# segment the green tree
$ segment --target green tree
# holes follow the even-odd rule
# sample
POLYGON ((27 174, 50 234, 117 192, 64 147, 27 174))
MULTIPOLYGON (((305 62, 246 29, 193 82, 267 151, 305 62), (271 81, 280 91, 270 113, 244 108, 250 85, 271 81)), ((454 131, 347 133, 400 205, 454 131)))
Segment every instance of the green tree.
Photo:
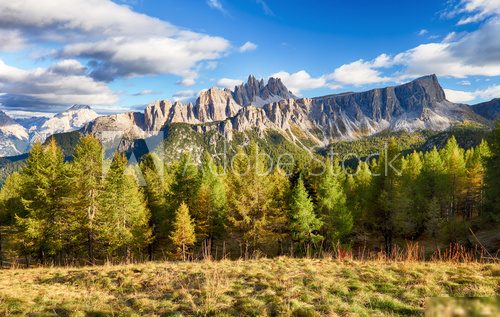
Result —
POLYGON ((400 180, 399 189, 397 193, 398 207, 395 211, 396 213, 396 223, 399 231, 405 238, 413 240, 418 238, 424 233, 425 229, 426 210, 424 204, 421 172, 423 167, 422 159, 420 154, 415 151, 402 160, 402 174, 400 180))
POLYGON ((174 173, 174 182, 172 185, 172 192, 174 196, 169 199, 173 204, 169 207, 175 212, 183 200, 191 210, 194 210, 196 202, 196 196, 199 186, 199 180, 198 165, 193 160, 189 153, 183 153, 174 173))
POLYGON ((214 239, 222 237, 225 231, 227 224, 227 204, 226 191, 223 179, 219 174, 218 168, 208 153, 204 153, 201 170, 201 177, 200 184, 197 195, 196 211, 194 214, 197 234, 203 242, 205 255, 209 257, 211 256, 212 243, 214 239))
POLYGON ((292 240, 299 243, 305 250, 306 255, 310 257, 311 246, 317 245, 324 238, 318 233, 324 223, 318 218, 314 212, 314 206, 305 188, 302 178, 299 179, 291 194, 290 211, 290 229, 292 236, 292 240))
POLYGON ((72 229, 71 241, 74 243, 80 243, 85 240, 87 256, 89 263, 94 264, 95 260, 95 256, 94 252, 95 244, 96 217, 98 213, 106 212, 101 209, 100 200, 103 190, 103 168, 104 156, 103 148, 99 140, 91 135, 86 135, 81 138, 76 148, 70 175, 71 203, 68 209, 73 211, 67 215, 71 217, 72 229))
POLYGON ((248 151, 248 155, 240 148, 236 156, 234 157, 228 179, 228 190, 229 196, 228 202, 229 210, 228 217, 231 227, 231 232, 233 236, 240 244, 240 252, 243 257, 248 258, 251 252, 259 252, 261 248, 266 241, 271 241, 275 236, 276 232, 273 231, 273 227, 269 220, 273 218, 276 210, 273 207, 273 196, 272 187, 264 155, 259 152, 259 148, 255 142, 251 142, 248 151))
POLYGON ((168 181, 170 175, 166 175, 166 169, 164 169, 162 174, 162 163, 157 155, 153 153, 149 153, 143 158, 140 164, 140 168, 145 181, 144 192, 147 207, 151 214, 149 225, 152 232, 152 238, 150 243, 148 246, 148 254, 149 260, 153 260, 155 250, 162 242, 164 243, 168 237, 170 228, 168 222, 169 216, 168 212, 169 210, 167 202, 168 189, 171 185, 168 181))
POLYGON ((36 143, 30 151, 26 166, 23 170, 24 186, 22 194, 22 201, 26 211, 25 215, 16 215, 16 221, 21 241, 25 249, 43 264, 50 258, 60 262, 65 244, 69 237, 67 233, 68 227, 66 212, 66 199, 68 194, 67 173, 62 152, 52 137, 47 147, 43 147, 40 143, 36 143))
POLYGON ((388 145, 381 155, 376 166, 374 166, 375 174, 373 183, 373 202, 372 219, 377 230, 380 231, 384 239, 386 253, 389 254, 393 246, 393 238, 396 231, 395 221, 396 212, 401 206, 398 199, 399 183, 399 178, 402 169, 400 155, 400 150, 396 140, 391 138, 388 145))
POLYGON ((466 170, 463 149, 460 148, 455 138, 451 137, 441 152, 441 156, 443 161, 445 174, 445 184, 446 213, 447 217, 453 217, 461 210, 459 210, 463 201, 465 191, 466 177, 466 170))
POLYGON ((15 172, 7 177, 0 191, 0 268, 3 268, 4 254, 4 241, 6 240, 4 237, 6 232, 10 232, 15 222, 16 216, 24 215, 24 207, 21 199, 21 195, 23 187, 23 178, 19 173, 15 172))
POLYGON ((485 215, 486 219, 490 219, 496 222, 500 221, 500 120, 497 120, 494 129, 490 135, 489 141, 491 150, 491 154, 487 161, 487 171, 485 179, 486 185, 486 201, 487 207, 485 210, 485 215))
POLYGON ((337 160, 332 162, 328 160, 325 166, 325 171, 320 175, 318 184, 317 195, 317 213, 321 218, 325 229, 326 235, 334 245, 345 237, 351 232, 353 225, 353 218, 351 213, 346 204, 346 196, 344 192, 343 184, 339 180, 343 172, 337 160))
POLYGON ((183 201, 177 211, 175 216, 174 227, 171 237, 172 242, 179 247, 182 256, 182 260, 185 261, 187 260, 188 251, 188 247, 195 243, 195 229, 190 216, 188 207, 183 201))
POLYGON ((141 254, 143 248, 150 243, 151 231, 149 224, 150 213, 146 206, 143 195, 138 186, 136 178, 132 175, 126 173, 127 160, 123 155, 116 153, 106 176, 103 195, 101 197, 103 209, 106 211, 99 214, 99 221, 100 225, 99 236, 101 243, 103 243, 104 250, 108 256, 119 256, 124 257, 128 262, 133 254, 141 254))

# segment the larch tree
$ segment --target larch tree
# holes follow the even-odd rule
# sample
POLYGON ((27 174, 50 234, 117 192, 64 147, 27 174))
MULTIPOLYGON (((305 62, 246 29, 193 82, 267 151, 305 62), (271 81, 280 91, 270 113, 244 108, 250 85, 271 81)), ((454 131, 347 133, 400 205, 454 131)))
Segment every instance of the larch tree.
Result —
POLYGON ((100 237, 105 244, 104 247, 108 256, 118 256, 124 258, 129 261, 134 253, 140 254, 143 248, 147 246, 150 242, 151 236, 151 230, 149 226, 150 213, 146 206, 143 194, 138 185, 135 177, 126 172, 127 168, 127 158, 121 154, 116 153, 106 176, 103 195, 101 196, 103 207, 107 212, 100 214, 100 237))
POLYGON ((441 151, 441 157, 443 161, 445 174, 446 189, 447 209, 446 207, 447 217, 454 218, 460 210, 462 204, 465 191, 466 169, 463 149, 460 148, 455 138, 451 136, 446 145, 441 151))
POLYGON ((98 139, 91 135, 85 135, 81 139, 76 147, 69 182, 71 191, 70 206, 71 214, 74 220, 72 240, 75 243, 81 243, 81 241, 85 241, 87 255, 89 263, 94 264, 95 260, 95 240, 96 220, 98 214, 104 212, 101 207, 100 200, 103 190, 103 171, 104 153, 102 145, 98 139))
POLYGON ((340 178, 343 174, 338 161, 333 161, 327 160, 325 167, 325 171, 319 177, 317 192, 317 214, 321 217, 325 230, 326 235, 333 244, 337 243, 347 236, 351 232, 353 225, 353 218, 351 213, 347 206, 343 185, 340 178))
POLYGON ((50 258, 60 262, 68 236, 67 231, 69 227, 67 222, 66 207, 66 199, 68 195, 67 172, 62 151, 57 145, 53 137, 46 147, 37 142, 30 151, 26 166, 22 172, 24 180, 22 199, 26 213, 22 216, 16 216, 16 221, 22 242, 26 250, 35 257, 43 264, 50 258))
POLYGON ((491 150, 491 154, 487 160, 487 170, 485 182, 486 182, 486 202, 485 217, 495 222, 500 222, 500 120, 497 120, 495 127, 490 137, 489 141, 491 150))
POLYGON ((200 183, 197 194, 197 201, 195 209, 194 216, 196 227, 196 232, 203 244, 202 248, 206 256, 211 257, 212 243, 214 239, 222 237, 225 231, 227 224, 227 219, 226 215, 227 209, 227 201, 224 182, 222 177, 219 173, 218 168, 208 153, 204 153, 201 168, 201 176, 200 183))
POLYGON ((259 152, 259 148, 255 142, 251 142, 248 151, 248 155, 240 148, 232 163, 231 170, 228 177, 228 183, 229 197, 228 201, 229 209, 228 217, 234 238, 240 242, 240 254, 246 258, 250 257, 250 252, 258 252, 260 246, 274 234, 269 222, 271 215, 274 211, 272 207, 272 187, 269 181, 269 172, 263 155, 259 152))
POLYGON ((168 192, 167 187, 171 186, 166 180, 169 175, 165 176, 165 170, 159 157, 155 153, 150 153, 143 158, 140 164, 140 169, 144 179, 145 185, 143 188, 147 207, 151 214, 149 224, 152 234, 152 238, 150 243, 148 246, 148 254, 149 260, 153 260, 156 248, 167 240, 169 234, 168 211, 167 198, 168 192))
POLYGON ((302 178, 299 178, 296 185, 292 191, 290 205, 290 220, 289 222, 292 241, 297 242, 304 249, 306 256, 311 256, 311 247, 316 245, 323 240, 323 236, 320 235, 320 230, 323 224, 321 220, 316 215, 314 211, 314 205, 309 196, 304 185, 302 178))
POLYGON ((189 211, 189 207, 183 202, 182 202, 176 212, 175 217, 171 239, 174 245, 176 245, 180 250, 181 256, 183 261, 186 261, 188 258, 188 247, 194 245, 196 239, 195 232, 195 228, 190 215, 189 211))

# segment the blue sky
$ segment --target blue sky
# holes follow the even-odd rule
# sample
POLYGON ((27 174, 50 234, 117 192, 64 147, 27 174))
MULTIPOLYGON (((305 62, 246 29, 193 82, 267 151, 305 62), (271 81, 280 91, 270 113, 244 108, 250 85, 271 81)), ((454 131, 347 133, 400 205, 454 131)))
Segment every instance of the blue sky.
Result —
POLYGON ((279 76, 296 95, 308 97, 347 91, 358 91, 401 83, 426 74, 436 73, 450 100, 458 102, 475 103, 500 96, 500 0, 412 1, 366 0, 346 1, 198 0, 128 0, 112 2, 108 0, 22 0, 0 3, 0 100, 2 108, 15 115, 59 111, 74 103, 89 104, 103 113, 143 108, 145 104, 157 99, 191 100, 201 90, 212 86, 232 87, 252 74, 264 78, 279 76))

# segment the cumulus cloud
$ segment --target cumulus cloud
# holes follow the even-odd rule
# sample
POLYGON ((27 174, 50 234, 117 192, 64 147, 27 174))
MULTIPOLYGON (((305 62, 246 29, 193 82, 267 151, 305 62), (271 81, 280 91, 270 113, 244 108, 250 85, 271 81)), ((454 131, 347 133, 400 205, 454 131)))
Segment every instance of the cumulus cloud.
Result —
POLYGON ((10 66, 0 59, 0 92, 11 95, 23 95, 32 97, 46 103, 61 104, 68 104, 72 103, 106 105, 117 103, 118 97, 104 83, 98 82, 87 76, 74 72, 79 68, 76 61, 63 61, 48 68, 22 69, 10 66))
POLYGON ((454 17, 460 15, 461 17, 457 23, 457 25, 462 25, 479 22, 484 20, 492 16, 496 16, 500 15, 500 1, 496 0, 461 0, 458 4, 453 6, 450 11, 446 11, 444 15, 447 17, 454 17))
POLYGON ((231 46, 226 39, 181 29, 165 21, 136 12, 126 6, 117 4, 108 0, 67 0, 63 1, 47 0, 42 2, 35 0, 24 0, 20 1, 0 1, 0 29, 13 30, 18 34, 45 41, 62 43, 64 47, 54 55, 59 58, 84 58, 89 60, 88 67, 92 77, 98 80, 109 81, 119 77, 127 77, 154 74, 172 74, 191 79, 196 78, 196 68, 200 62, 219 59, 231 46))
POLYGON ((461 103, 465 103, 476 100, 476 99, 487 100, 500 97, 500 85, 493 85, 485 89, 481 89, 470 92, 466 91, 455 90, 449 89, 444 89, 447 99, 453 102, 461 103))
POLYGON ((249 41, 248 41, 242 45, 239 49, 240 52, 245 52, 252 51, 256 49, 257 49, 257 45, 249 41))
POLYGON ((450 101, 457 103, 466 103, 475 99, 476 99, 476 96, 471 92, 462 91, 449 89, 444 89, 445 94, 447 99, 450 101))
POLYGON ((242 80, 236 79, 227 78, 223 78, 219 80, 216 82, 217 86, 224 88, 232 89, 236 86, 238 86, 242 84, 243 82, 242 80))
POLYGON ((0 51, 16 51, 21 49, 25 47, 26 43, 25 44, 25 40, 22 36, 21 32, 20 32, 16 30, 4 30, 0 29, 0 51))
POLYGON ((324 76, 316 78, 310 76, 304 69, 295 73, 290 73, 283 71, 271 75, 271 77, 280 78, 287 88, 292 91, 296 95, 300 95, 302 90, 314 89, 324 87, 328 84, 324 76))
POLYGON ((383 54, 372 61, 359 60, 349 64, 345 64, 335 69, 333 73, 329 74, 327 77, 339 84, 344 85, 361 85, 379 83, 391 81, 393 79, 381 75, 381 72, 376 68, 388 67, 391 61, 388 55, 383 54))

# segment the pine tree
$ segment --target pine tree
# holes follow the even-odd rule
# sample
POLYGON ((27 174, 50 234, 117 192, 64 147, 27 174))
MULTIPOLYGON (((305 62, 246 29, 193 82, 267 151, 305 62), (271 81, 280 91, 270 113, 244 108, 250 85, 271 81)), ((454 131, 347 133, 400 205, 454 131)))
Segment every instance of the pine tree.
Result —
POLYGON ((101 209, 100 200, 103 190, 103 172, 104 152, 100 141, 91 135, 86 135, 81 138, 76 148, 71 170, 70 180, 71 194, 71 205, 69 209, 73 211, 66 215, 72 218, 72 223, 73 233, 71 238, 74 243, 80 243, 85 240, 87 256, 89 263, 93 264, 95 260, 95 235, 97 214, 106 211, 101 209))
POLYGON ((229 197, 228 202, 229 208, 228 219, 231 225, 232 236, 240 242, 240 252, 243 257, 248 258, 251 251, 258 252, 263 245, 265 241, 269 241, 275 237, 276 232, 273 232, 273 227, 268 221, 274 217, 274 211, 272 201, 273 193, 269 175, 264 157, 255 142, 251 142, 247 155, 240 148, 233 160, 230 174, 228 178, 228 187, 229 197))
POLYGON ((307 256, 310 256, 311 246, 317 245, 324 238, 318 233, 323 223, 316 215, 314 212, 314 206, 305 188, 302 178, 299 178, 297 184, 294 188, 291 195, 290 212, 290 229, 292 236, 292 240, 299 243, 305 250, 307 256))
POLYGON ((151 234, 151 230, 149 226, 150 213, 146 206, 143 195, 138 186, 136 178, 126 172, 127 159, 123 155, 116 153, 105 180, 104 192, 101 197, 103 209, 107 212, 100 214, 99 222, 100 224, 99 237, 108 256, 120 256, 129 261, 134 253, 140 254, 144 247, 150 243, 151 234))
POLYGON ((183 201, 179 207, 177 211, 175 216, 174 227, 171 237, 173 244, 179 247, 181 252, 183 262, 187 260, 188 251, 188 247, 195 243, 195 231, 193 223, 189 213, 189 208, 183 201))
POLYGON ((341 175, 343 175, 338 161, 331 162, 327 160, 325 171, 319 178, 317 193, 318 193, 317 202, 317 213, 321 218, 325 229, 326 235, 334 245, 335 244, 345 237, 351 232, 353 225, 353 218, 351 213, 346 204, 346 196, 341 181, 339 181, 341 175))
POLYGON ((486 185, 486 201, 485 218, 496 222, 500 222, 500 120, 497 120, 495 127, 490 136, 489 142, 491 150, 491 154, 489 158, 487 158, 487 171, 485 179, 486 185))
POLYGON ((472 148, 467 150, 465 154, 466 173, 465 196, 464 217, 470 220, 475 212, 478 216, 480 214, 480 210, 483 203, 482 199, 483 193, 485 171, 479 148, 474 149, 472 148))
POLYGON ((153 153, 149 153, 143 158, 140 167, 145 182, 144 191, 147 207, 151 214, 149 226, 152 232, 152 238, 151 242, 148 246, 148 252, 149 260, 152 260, 156 249, 161 243, 166 241, 169 233, 168 212, 167 198, 168 192, 167 188, 171 185, 166 181, 170 175, 165 175, 165 171, 161 172, 161 167, 162 163, 157 155, 153 153))
POLYGON ((399 186, 400 190, 396 193, 398 202, 398 207, 396 210, 396 223, 401 234, 406 238, 413 240, 418 238, 425 232, 425 226, 426 210, 423 204, 424 202, 423 194, 421 173, 423 166, 421 155, 415 151, 402 160, 402 173, 399 186))
POLYGON ((451 137, 444 148, 440 153, 444 164, 446 191, 445 191, 447 203, 447 217, 454 217, 460 209, 463 199, 465 190, 466 172, 464 156, 463 150, 459 147, 455 138, 451 137))
POLYGON ((382 154, 377 164, 374 168, 376 175, 373 182, 373 201, 372 220, 375 226, 381 233, 384 238, 385 250, 388 255, 391 252, 393 244, 393 238, 396 231, 395 220, 396 210, 401 207, 397 194, 400 188, 398 183, 401 170, 400 150, 395 139, 392 137, 386 149, 382 154))
POLYGON ((174 212, 183 200, 191 210, 194 210, 196 202, 196 196, 199 186, 199 178, 198 167, 189 153, 184 153, 181 158, 177 167, 176 168, 174 176, 174 182, 172 185, 172 191, 174 195, 170 200, 175 203, 170 206, 174 212))
POLYGON ((201 177, 200 184, 197 195, 196 211, 194 215, 196 226, 196 231, 199 238, 198 240, 202 240, 204 244, 204 251, 207 256, 211 257, 211 248, 213 239, 219 238, 223 235, 227 225, 227 218, 226 214, 227 208, 227 201, 224 184, 222 176, 218 176, 218 168, 213 161, 209 154, 204 153, 201 171, 201 177))
POLYGON ((363 235, 369 227, 366 226, 371 225, 369 219, 370 212, 373 208, 372 181, 372 173, 369 166, 366 162, 360 162, 352 179, 352 189, 347 201, 351 204, 350 210, 353 210, 353 217, 357 227, 361 229, 363 235))
POLYGON ((7 177, 0 191, 0 268, 3 268, 4 254, 4 230, 10 230, 15 223, 16 216, 24 216, 25 214, 24 206, 21 199, 21 195, 24 184, 22 176, 18 173, 14 172, 7 177))
POLYGON ((69 237, 67 233, 68 225, 66 221, 66 202, 68 186, 66 176, 67 172, 64 162, 63 153, 52 137, 47 146, 43 147, 40 143, 36 143, 30 151, 26 166, 22 171, 24 187, 22 194, 22 201, 27 214, 16 216, 16 220, 20 237, 25 249, 43 264, 49 257, 60 262, 65 244, 69 237))

